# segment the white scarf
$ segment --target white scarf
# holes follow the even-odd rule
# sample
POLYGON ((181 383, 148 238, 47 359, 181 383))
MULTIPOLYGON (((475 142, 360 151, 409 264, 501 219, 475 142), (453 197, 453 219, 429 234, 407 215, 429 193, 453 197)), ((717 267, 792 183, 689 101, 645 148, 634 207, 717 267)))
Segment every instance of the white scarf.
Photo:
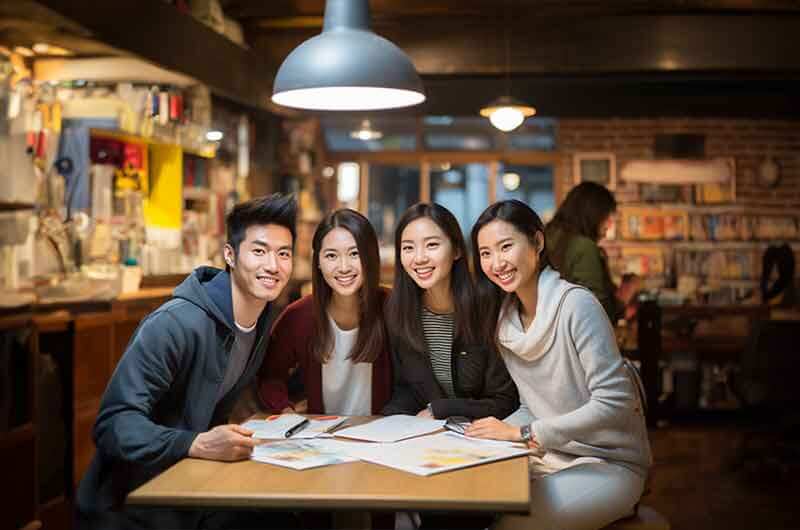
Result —
POLYGON ((544 355, 552 346, 556 337, 556 328, 564 298, 569 291, 580 287, 561 279, 559 273, 550 267, 546 267, 539 275, 537 296, 536 311, 533 321, 526 331, 523 327, 515 297, 509 295, 500 312, 498 337, 501 345, 516 355, 528 361, 535 361, 544 355))

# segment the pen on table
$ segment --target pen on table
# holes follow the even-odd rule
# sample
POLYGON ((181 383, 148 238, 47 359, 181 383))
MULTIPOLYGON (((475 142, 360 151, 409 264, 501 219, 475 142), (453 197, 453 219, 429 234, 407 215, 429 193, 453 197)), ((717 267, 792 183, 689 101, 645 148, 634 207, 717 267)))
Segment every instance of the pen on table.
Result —
POLYGON ((287 430, 285 434, 285 438, 288 438, 295 434, 304 428, 310 423, 308 418, 306 418, 296 425, 287 430))

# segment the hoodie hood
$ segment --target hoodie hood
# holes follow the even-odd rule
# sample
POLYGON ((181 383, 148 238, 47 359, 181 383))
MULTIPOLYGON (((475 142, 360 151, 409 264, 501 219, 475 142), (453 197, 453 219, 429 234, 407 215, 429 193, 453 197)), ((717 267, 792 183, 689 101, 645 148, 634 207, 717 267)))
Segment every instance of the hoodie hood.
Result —
POLYGON ((583 288, 563 280, 557 271, 547 266, 539 275, 535 318, 527 330, 523 329, 515 296, 508 296, 500 312, 500 317, 498 338, 501 345, 516 355, 528 361, 533 361, 544 355, 552 346, 556 338, 557 323, 560 316, 564 299, 570 290, 583 288))
POLYGON ((234 320, 230 276, 226 271, 212 267, 199 267, 192 272, 182 283, 177 286, 173 292, 174 297, 184 299, 203 309, 216 320, 230 328, 234 329, 234 320))

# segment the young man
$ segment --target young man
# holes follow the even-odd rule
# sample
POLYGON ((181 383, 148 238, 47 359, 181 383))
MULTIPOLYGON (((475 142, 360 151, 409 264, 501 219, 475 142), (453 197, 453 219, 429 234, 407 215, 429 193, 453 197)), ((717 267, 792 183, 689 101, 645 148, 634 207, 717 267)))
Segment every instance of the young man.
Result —
MULTIPOLYGON (((104 529, 153 528, 212 528, 218 526, 248 527, 235 514, 192 511, 134 509, 124 505, 126 494, 185 457, 232 461, 248 458, 254 445, 251 432, 226 420, 241 390, 252 381, 261 364, 268 338, 268 305, 280 295, 291 274, 297 204, 293 198, 276 194, 237 205, 227 217, 227 242, 224 248, 226 270, 200 266, 175 289, 173 298, 144 319, 136 330, 105 391, 93 432, 97 451, 77 493, 78 527, 104 529)), ((265 515, 265 526, 289 524, 284 517, 265 515)))

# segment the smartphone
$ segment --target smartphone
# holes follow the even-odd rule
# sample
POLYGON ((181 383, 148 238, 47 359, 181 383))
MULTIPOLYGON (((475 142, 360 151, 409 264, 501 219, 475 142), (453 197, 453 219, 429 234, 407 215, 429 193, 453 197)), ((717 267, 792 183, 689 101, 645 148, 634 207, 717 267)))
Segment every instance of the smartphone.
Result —
POLYGON ((445 422, 444 427, 446 429, 459 434, 465 434, 466 428, 470 425, 471 421, 469 418, 462 416, 452 416, 447 418, 445 422))

